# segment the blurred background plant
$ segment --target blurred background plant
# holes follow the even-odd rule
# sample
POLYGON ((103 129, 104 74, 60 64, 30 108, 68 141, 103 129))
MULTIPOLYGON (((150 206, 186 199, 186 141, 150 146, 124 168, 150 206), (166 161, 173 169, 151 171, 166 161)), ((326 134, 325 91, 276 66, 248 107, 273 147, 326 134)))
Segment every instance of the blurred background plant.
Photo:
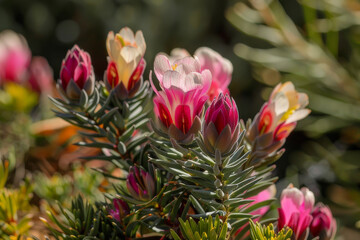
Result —
MULTIPOLYGON (((226 16, 229 21, 242 32, 252 37, 259 39, 258 44, 237 43, 234 48, 235 54, 253 64, 254 78, 269 86, 273 86, 279 82, 290 80, 300 89, 309 95, 310 107, 314 113, 301 124, 301 129, 306 134, 295 141, 306 140, 297 145, 298 149, 289 155, 290 163, 284 173, 284 179, 277 184, 282 187, 289 182, 294 182, 298 185, 307 185, 318 195, 322 195, 325 202, 331 205, 341 224, 351 228, 359 227, 360 211, 360 190, 359 166, 360 152, 360 127, 360 81, 358 67, 360 62, 359 55, 359 17, 360 3, 356 1, 329 1, 325 0, 309 1, 305 0, 299 1, 295 8, 301 13, 301 18, 296 18, 294 11, 286 11, 286 7, 289 3, 282 3, 276 0, 250 0, 237 3, 227 11, 226 16)), ((265 88, 262 94, 267 95, 269 90, 265 88)))
MULTIPOLYGON (((33 54, 46 57, 53 68, 55 79, 59 76, 58 70, 65 52, 75 43, 97 58, 92 59, 97 79, 101 79, 107 64, 104 40, 109 30, 117 30, 126 25, 135 30, 142 28, 148 47, 145 57, 148 64, 144 76, 148 76, 156 53, 161 51, 168 53, 175 47, 182 47, 191 52, 203 45, 213 48, 231 61, 234 66, 233 80, 229 88, 239 107, 240 117, 244 119, 253 117, 269 94, 271 88, 279 82, 292 81, 299 90, 309 95, 312 114, 299 125, 299 130, 286 143, 287 151, 278 163, 277 175, 281 178, 277 185, 280 190, 292 182, 299 186, 306 185, 325 203, 331 207, 335 215, 346 228, 339 228, 339 235, 345 239, 358 237, 360 224, 360 179, 359 175, 360 143, 360 93, 358 68, 360 63, 359 45, 360 41, 359 17, 360 5, 357 0, 307 0, 295 1, 245 0, 241 1, 229 0, 218 1, 214 0, 185 1, 149 0, 132 1, 126 0, 83 0, 47 1, 1 0, 0 5, 0 30, 11 29, 24 35, 33 54)), ((36 97, 29 88, 10 84, 5 95, 0 93, 0 102, 14 103, 17 98, 20 103, 26 102, 29 107, 24 108, 23 113, 14 115, 7 111, 15 109, 12 105, 3 105, 0 115, 8 119, 0 125, 0 151, 7 152, 11 144, 23 149, 22 154, 15 155, 27 159, 24 167, 17 169, 17 183, 25 174, 25 168, 32 171, 39 170, 45 174, 35 179, 48 183, 41 189, 34 190, 41 195, 56 199, 57 191, 68 192, 65 188, 56 189, 58 184, 67 184, 70 178, 57 175, 45 181, 45 176, 50 176, 57 172, 64 174, 72 169, 72 162, 78 160, 83 153, 95 154, 68 144, 77 141, 74 136, 78 129, 58 120, 52 120, 31 125, 27 112, 37 120, 49 117, 36 117, 36 97), (15 94, 12 101, 8 101, 10 95, 21 91, 25 94, 15 94)))
POLYGON ((14 156, 14 152, 11 152, 11 154, 5 158, 0 155, 0 238, 5 240, 18 239, 27 239, 26 235, 30 234, 30 230, 33 226, 35 221, 35 216, 31 213, 36 213, 35 209, 36 207, 30 203, 33 196, 32 191, 32 186, 28 179, 25 179, 16 189, 8 186, 7 182, 10 171, 14 169, 16 160, 14 156))

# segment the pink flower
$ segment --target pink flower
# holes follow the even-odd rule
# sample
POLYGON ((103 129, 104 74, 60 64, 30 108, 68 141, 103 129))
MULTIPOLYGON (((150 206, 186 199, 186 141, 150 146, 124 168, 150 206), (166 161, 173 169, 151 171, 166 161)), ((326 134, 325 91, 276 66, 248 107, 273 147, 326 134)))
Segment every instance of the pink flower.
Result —
POLYGON ((88 95, 91 95, 94 89, 95 79, 94 73, 92 68, 90 55, 85 51, 81 50, 76 44, 72 49, 68 51, 66 56, 62 63, 62 66, 60 72, 60 79, 58 82, 61 87, 68 98, 73 99, 80 99, 81 91, 84 89, 88 95))
POLYGON ((323 240, 328 240, 332 239, 335 235, 337 227, 336 225, 336 221, 333 217, 333 216, 329 207, 321 203, 318 203, 315 207, 312 213, 313 220, 312 221, 310 227, 310 231, 313 237, 321 237, 318 239, 323 240))
POLYGON ((196 50, 194 55, 198 57, 201 65, 201 70, 208 69, 212 74, 212 83, 208 93, 211 101, 221 93, 225 94, 229 92, 228 87, 231 81, 232 74, 233 70, 233 66, 231 62, 227 59, 223 58, 219 53, 209 48, 205 47, 201 47, 196 50))
POLYGON ((124 99, 132 96, 136 93, 140 86, 142 77, 146 64, 145 60, 143 58, 146 48, 146 44, 143 35, 141 31, 137 31, 135 35, 130 28, 125 27, 120 30, 119 33, 109 32, 106 45, 109 57, 108 58, 108 67, 105 73, 104 78, 106 87, 110 92, 113 88, 119 98, 124 99))
POLYGON ((238 110, 235 101, 227 95, 225 97, 221 92, 220 95, 213 100, 210 106, 207 110, 205 114, 205 119, 203 125, 203 132, 204 144, 206 148, 210 153, 214 154, 217 148, 222 154, 226 154, 230 152, 236 146, 235 143, 237 142, 240 130, 239 123, 238 110))
POLYGON ((159 120, 162 131, 167 132, 170 137, 182 142, 188 142, 192 140, 194 135, 201 127, 201 122, 199 117, 208 98, 207 93, 211 83, 211 74, 209 70, 201 71, 200 63, 196 58, 188 57, 175 61, 171 66, 169 59, 164 55, 160 54, 156 56, 154 64, 154 71, 161 87, 162 91, 158 91, 154 85, 150 73, 150 80, 153 88, 157 96, 154 99, 154 110, 155 114, 159 120))
POLYGON ((310 110, 305 108, 308 104, 308 98, 306 94, 297 92, 294 86, 291 82, 285 82, 287 83, 277 85, 273 91, 268 102, 265 103, 259 113, 255 117, 247 132, 247 140, 253 145, 252 154, 252 159, 261 159, 270 156, 274 153, 284 144, 286 139, 296 126, 297 121, 306 117, 310 112, 310 110))
POLYGON ((142 169, 140 169, 136 166, 132 166, 134 167, 130 167, 130 168, 126 183, 127 184, 127 188, 131 196, 135 199, 143 201, 148 201, 152 199, 154 197, 155 193, 155 183, 153 177, 149 174, 151 173, 146 172, 142 169))
POLYGON ((113 209, 110 209, 109 211, 110 215, 118 221, 121 222, 123 218, 127 216, 130 212, 130 209, 127 203, 121 199, 113 199, 113 209))
MULTIPOLYGON (((244 207, 247 208, 248 208, 256 204, 270 199, 274 197, 276 193, 276 190, 275 185, 271 185, 270 187, 266 189, 254 196, 247 199, 251 200, 255 200, 244 207)), ((259 221, 261 217, 265 215, 268 211, 270 207, 267 204, 266 206, 259 208, 251 212, 249 212, 253 215, 259 215, 261 216, 253 220, 255 223, 259 221)), ((243 226, 237 231, 235 235, 239 234, 248 224, 247 222, 247 224, 243 226)), ((242 237, 241 239, 246 239, 247 235, 248 237, 250 233, 248 230, 242 237)), ((239 207, 242 208, 242 206, 239 207)))
POLYGON ((31 62, 30 69, 30 74, 29 81, 31 88, 35 91, 39 93, 48 93, 52 90, 53 84, 53 72, 46 59, 42 57, 34 57, 31 62))
POLYGON ((285 189, 284 189, 281 195, 281 208, 278 209, 279 216, 278 221, 278 228, 280 231, 283 227, 288 226, 293 230, 295 239, 298 240, 302 240, 307 239, 309 232, 309 227, 313 218, 311 214, 314 204, 315 200, 314 195, 310 190, 304 187, 300 190, 290 185, 285 189))
POLYGON ((25 39, 20 35, 14 32, 8 30, 0 33, 0 83, 7 81, 15 82, 19 83, 23 81, 27 74, 27 72, 31 59, 31 53, 29 49, 25 39))
MULTIPOLYGON (((210 48, 206 47, 201 47, 196 50, 194 56, 198 57, 201 67, 201 71, 207 69, 211 72, 212 76, 212 81, 211 86, 208 92, 209 100, 211 101, 221 93, 225 94, 229 94, 228 85, 230 84, 233 70, 233 66, 231 62, 227 59, 223 58, 219 53, 210 48)), ((171 63, 177 60, 191 55, 184 49, 180 48, 176 48, 171 51, 169 59, 171 63)))

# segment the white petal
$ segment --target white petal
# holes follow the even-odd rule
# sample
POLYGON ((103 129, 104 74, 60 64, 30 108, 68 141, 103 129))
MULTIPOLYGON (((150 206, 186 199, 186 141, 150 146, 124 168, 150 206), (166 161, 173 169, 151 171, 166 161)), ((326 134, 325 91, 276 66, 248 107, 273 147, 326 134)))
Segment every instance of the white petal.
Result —
POLYGON ((121 55, 127 64, 128 63, 134 61, 137 63, 139 63, 142 57, 141 54, 137 48, 130 46, 126 46, 121 49, 121 55))
POLYGON ((130 28, 126 27, 125 27, 121 29, 119 33, 124 40, 128 42, 133 43, 135 42, 134 34, 133 32, 130 28))
POLYGON ((289 107, 289 101, 287 97, 286 97, 284 93, 280 92, 277 94, 276 95, 274 100, 275 106, 275 112, 276 116, 277 116, 281 115, 287 111, 288 111, 289 107))
POLYGON ((286 124, 287 123, 295 122, 304 118, 308 115, 309 115, 311 111, 308 109, 301 109, 296 111, 286 120, 286 124))
POLYGON ((135 36, 135 40, 136 44, 139 49, 142 56, 144 56, 146 50, 146 46, 145 39, 144 39, 142 31, 137 31, 135 36))

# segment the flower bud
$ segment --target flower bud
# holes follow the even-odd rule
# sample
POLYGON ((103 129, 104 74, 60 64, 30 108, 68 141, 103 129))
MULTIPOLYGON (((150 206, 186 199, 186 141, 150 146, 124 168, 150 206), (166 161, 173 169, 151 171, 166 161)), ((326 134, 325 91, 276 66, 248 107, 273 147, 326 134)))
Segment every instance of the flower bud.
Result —
POLYGON ((286 226, 290 227, 294 231, 294 235, 295 240, 307 239, 310 224, 313 218, 311 215, 315 200, 314 195, 310 190, 304 187, 300 190, 290 185, 285 189, 284 189, 281 195, 281 206, 278 210, 279 215, 278 222, 278 228, 279 230, 286 226))
POLYGON ((108 91, 115 89, 116 96, 121 99, 125 99, 134 96, 142 82, 142 77, 146 64, 146 63, 143 57, 145 53, 146 46, 142 31, 137 31, 135 35, 131 29, 126 27, 121 29, 119 33, 109 32, 107 39, 108 62, 108 66, 105 72, 104 77, 105 84, 108 91))
POLYGON ((238 110, 235 101, 227 95, 225 97, 221 92, 218 97, 214 99, 210 106, 207 110, 205 114, 205 121, 204 119, 202 134, 203 134, 204 144, 208 152, 214 155, 217 148, 221 153, 223 155, 227 154, 233 150, 236 145, 235 143, 237 142, 240 130, 239 131, 240 126, 238 122, 238 110))
POLYGON ((23 36, 14 32, 8 30, 0 33, 0 84, 6 82, 15 82, 20 83, 24 81, 27 76, 28 69, 31 59, 31 53, 26 41, 23 36))
POLYGON ((319 237, 320 240, 328 240, 332 239, 335 235, 337 226, 336 225, 336 221, 333 217, 331 211, 328 206, 321 204, 323 203, 318 203, 315 207, 312 213, 313 220, 312 221, 310 227, 310 231, 313 237, 319 237))
POLYGON ((142 169, 140 169, 136 166, 132 167, 130 167, 130 168, 126 183, 127 184, 127 188, 130 194, 134 199, 142 201, 148 201, 152 199, 155 195, 155 183, 153 178, 150 173, 146 172, 142 169))
POLYGON ((40 93, 50 93, 53 87, 53 72, 46 59, 42 57, 34 57, 31 62, 30 68, 30 72, 29 83, 32 89, 37 92, 40 93))
POLYGON ((121 222, 123 218, 127 216, 130 212, 130 209, 128 205, 124 200, 120 199, 113 199, 113 209, 110 209, 109 211, 110 215, 118 221, 121 222))
POLYGON ((75 44, 72 49, 68 51, 66 56, 62 63, 62 66, 60 72, 60 78, 58 82, 59 85, 64 92, 67 97, 72 100, 76 100, 80 98, 82 89, 89 95, 93 94, 95 82, 95 78, 93 70, 91 63, 91 59, 89 54, 81 49, 75 44))

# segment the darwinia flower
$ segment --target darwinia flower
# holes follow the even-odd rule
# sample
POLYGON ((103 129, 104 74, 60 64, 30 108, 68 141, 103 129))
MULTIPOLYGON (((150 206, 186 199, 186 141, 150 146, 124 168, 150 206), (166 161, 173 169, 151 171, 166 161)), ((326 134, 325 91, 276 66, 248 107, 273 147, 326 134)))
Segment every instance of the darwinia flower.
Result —
POLYGON ((286 139, 295 127, 298 120, 305 118, 310 112, 310 110, 305 108, 308 104, 308 96, 304 93, 300 93, 296 91, 294 85, 290 82, 285 82, 287 83, 277 85, 273 91, 268 102, 264 104, 260 112, 256 115, 254 120, 248 130, 247 135, 247 139, 253 146, 252 154, 254 159, 258 159, 265 158, 275 152, 284 144, 286 139))
POLYGON ((155 116, 158 118, 160 127, 163 132, 167 132, 170 137, 183 143, 187 143, 191 142, 194 136, 201 128, 201 122, 199 117, 208 98, 207 93, 211 83, 211 74, 209 70, 201 71, 200 63, 197 58, 187 57, 175 61, 172 66, 169 60, 165 55, 159 54, 155 59, 154 66, 154 70, 160 85, 162 91, 158 91, 154 85, 150 74, 150 80, 156 95, 154 99, 154 108, 155 116))
POLYGON ((201 70, 208 69, 212 74, 212 83, 208 93, 211 101, 217 96, 221 93, 229 93, 228 86, 230 84, 233 70, 233 66, 231 62, 227 59, 223 58, 219 53, 209 48, 205 47, 201 47, 196 50, 194 55, 198 57, 201 65, 201 70))
POLYGON ((333 216, 329 207, 321 203, 318 203, 315 207, 312 213, 312 215, 313 219, 310 225, 310 232, 313 237, 319 237, 320 240, 329 240, 334 238, 336 231, 337 227, 336 225, 336 221, 333 217, 333 216))
POLYGON ((230 152, 236 145, 235 143, 237 142, 240 130, 238 111, 235 101, 227 95, 225 97, 221 92, 220 95, 213 100, 210 106, 206 111, 203 126, 202 132, 204 143, 206 150, 212 154, 214 154, 217 148, 222 154, 226 154, 230 152))
POLYGON ((136 166, 132 166, 134 167, 130 167, 129 174, 128 173, 126 184, 127 184, 127 188, 130 194, 134 199, 142 201, 148 201, 152 199, 154 197, 155 193, 155 183, 153 178, 150 173, 147 172, 140 168, 140 169, 136 166))
POLYGON ((142 31, 137 31, 135 35, 131 29, 126 27, 121 29, 119 33, 109 32, 107 39, 106 45, 109 57, 108 58, 108 66, 105 72, 104 77, 105 84, 109 92, 110 90, 115 89, 116 94, 119 98, 124 99, 132 96, 136 93, 140 86, 142 81, 142 76, 146 63, 143 58, 146 48, 146 44, 143 36, 142 31))
POLYGON ((310 190, 304 187, 300 190, 290 185, 285 189, 284 189, 281 195, 281 206, 278 210, 279 215, 278 222, 278 228, 279 230, 286 226, 290 227, 294 233, 295 240, 303 240, 307 238, 309 234, 309 229, 311 222, 313 218, 311 214, 314 204, 315 200, 314 195, 310 190))
MULTIPOLYGON (((231 62, 227 59, 223 58, 219 53, 210 48, 206 47, 201 47, 196 50, 194 56, 198 57, 202 71, 207 69, 211 72, 212 76, 212 82, 209 90, 208 91, 209 100, 211 101, 221 93, 225 94, 228 93, 229 95, 228 85, 230 84, 233 70, 233 66, 231 62)), ((176 48, 171 51, 169 59, 172 64, 176 60, 183 58, 191 55, 184 49, 180 48, 176 48)))
POLYGON ((19 83, 23 81, 27 74, 27 70, 29 66, 31 59, 31 53, 29 49, 25 39, 20 35, 14 32, 10 31, 5 31, 0 34, 0 84, 8 81, 13 82, 19 83))
POLYGON ((79 99, 81 95, 81 91, 84 90, 89 95, 93 94, 95 82, 95 78, 91 61, 90 55, 85 51, 81 49, 75 44, 72 49, 68 51, 66 56, 62 63, 62 66, 60 72, 60 79, 58 80, 59 88, 70 99, 75 100, 79 99))
POLYGON ((53 72, 46 59, 42 57, 34 57, 31 62, 30 69, 29 83, 32 89, 37 92, 40 93, 45 92, 47 93, 51 91, 53 87, 53 72))
POLYGON ((113 199, 113 209, 110 209, 109 211, 110 215, 118 221, 121 222, 122 219, 127 216, 130 212, 130 208, 126 202, 121 199, 113 199))

